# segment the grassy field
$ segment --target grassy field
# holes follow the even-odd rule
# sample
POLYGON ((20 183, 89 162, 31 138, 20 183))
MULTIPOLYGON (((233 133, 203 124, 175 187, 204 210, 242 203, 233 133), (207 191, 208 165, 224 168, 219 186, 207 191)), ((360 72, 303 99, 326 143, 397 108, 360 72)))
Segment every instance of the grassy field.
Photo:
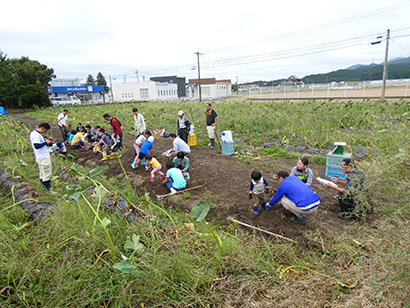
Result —
MULTIPOLYGON (((233 102, 220 101, 212 103, 220 118, 219 130, 231 129, 240 140, 239 153, 252 151, 257 155, 263 152, 262 143, 279 139, 281 144, 295 144, 302 142, 309 146, 324 148, 336 141, 345 141, 352 147, 366 147, 369 155, 358 165, 365 172, 376 200, 376 216, 369 221, 347 223, 344 232, 325 238, 319 229, 306 235, 315 246, 297 240, 291 243, 249 232, 231 225, 197 220, 178 208, 166 208, 114 177, 86 177, 90 170, 81 166, 74 166, 78 172, 78 182, 69 184, 58 177, 56 168, 53 180, 58 196, 48 195, 37 181, 37 169, 27 139, 28 129, 15 119, 0 118, 0 163, 5 171, 37 188, 42 199, 51 203, 58 209, 50 218, 36 226, 27 225, 29 214, 14 204, 11 195, 0 195, 0 307, 405 307, 409 305, 410 259, 408 224, 410 217, 409 178, 410 136, 410 103, 368 102, 233 102), (104 187, 116 194, 122 193, 144 210, 145 216, 129 224, 122 216, 100 208, 105 199, 104 187), (84 191, 94 180, 101 189, 91 194, 84 191)), ((178 110, 182 109, 193 123, 198 134, 205 134, 204 103, 192 102, 158 102, 69 107, 70 122, 109 127, 101 116, 106 112, 120 119, 127 133, 132 133, 132 108, 136 106, 145 117, 150 129, 163 128, 174 131, 178 110)), ((63 109, 48 108, 28 113, 42 121, 55 125, 57 114, 63 109)), ((53 157, 53 166, 72 168, 74 163, 53 157)))

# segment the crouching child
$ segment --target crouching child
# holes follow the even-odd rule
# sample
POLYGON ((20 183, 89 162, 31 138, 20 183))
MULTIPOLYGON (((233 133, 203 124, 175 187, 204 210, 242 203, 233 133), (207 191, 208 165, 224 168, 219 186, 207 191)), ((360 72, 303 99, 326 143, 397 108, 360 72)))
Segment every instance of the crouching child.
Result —
POLYGON ((186 180, 185 180, 181 170, 175 167, 175 164, 171 161, 166 162, 167 172, 166 177, 162 184, 166 184, 171 193, 174 194, 178 191, 180 191, 186 188, 186 180))
POLYGON ((186 156, 184 152, 181 151, 177 153, 176 157, 172 160, 176 168, 180 169, 182 172, 186 181, 188 181, 190 180, 190 176, 188 171, 190 166, 189 165, 189 160, 187 156, 186 156))
POLYGON ((260 204, 262 208, 269 210, 267 209, 271 208, 265 205, 266 201, 264 194, 268 194, 269 192, 269 188, 270 188, 269 184, 262 176, 261 172, 257 170, 254 170, 251 174, 251 181, 249 191, 249 199, 252 199, 254 195, 255 197, 255 201, 253 205, 253 212, 256 216, 257 215, 259 214, 258 207, 260 204))
POLYGON ((105 134, 105 129, 101 128, 99 131, 100 139, 98 143, 94 146, 93 151, 96 154, 102 154, 103 157, 102 160, 106 160, 109 153, 111 149, 112 144, 112 140, 105 134))
POLYGON ((155 157, 151 157, 153 156, 150 154, 148 154, 145 159, 146 159, 146 172, 149 171, 150 168, 152 168, 151 175, 151 182, 154 182, 155 178, 155 173, 157 173, 162 177, 160 178, 165 179, 165 173, 164 175, 161 171, 161 165, 155 157))
POLYGON ((60 154, 66 157, 67 155, 66 147, 63 142, 59 141, 57 142, 52 144, 52 145, 49 149, 49 150, 51 153, 55 153, 60 154))

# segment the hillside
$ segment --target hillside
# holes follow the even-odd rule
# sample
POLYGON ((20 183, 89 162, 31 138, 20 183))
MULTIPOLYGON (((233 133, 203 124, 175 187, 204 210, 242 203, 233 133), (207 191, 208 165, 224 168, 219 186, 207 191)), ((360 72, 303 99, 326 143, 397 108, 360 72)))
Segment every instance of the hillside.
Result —
MULTIPOLYGON (((302 78, 302 81, 306 83, 316 83, 334 81, 352 81, 375 80, 381 80, 383 75, 383 63, 377 64, 373 64, 367 65, 355 65, 348 68, 335 71, 323 74, 314 74, 308 75, 302 78)), ((394 59, 389 61, 388 68, 388 79, 395 79, 410 78, 410 57, 406 58, 394 59)))
MULTIPOLYGON (((383 75, 383 63, 377 64, 373 63, 368 65, 358 64, 353 65, 347 68, 325 73, 308 75, 300 79, 305 83, 318 83, 336 81, 353 81, 376 80, 381 80, 383 75)), ((406 58, 396 58, 389 61, 388 68, 388 79, 397 79, 410 78, 410 57, 406 58)), ((281 78, 273 81, 257 81, 245 83, 244 85, 256 85, 267 86, 278 85, 286 79, 281 78)))

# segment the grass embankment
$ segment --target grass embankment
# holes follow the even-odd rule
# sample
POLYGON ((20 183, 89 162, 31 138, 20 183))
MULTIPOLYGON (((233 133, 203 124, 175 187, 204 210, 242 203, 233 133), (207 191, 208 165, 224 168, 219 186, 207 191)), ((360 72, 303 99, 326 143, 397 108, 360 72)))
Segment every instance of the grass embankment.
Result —
MULTIPOLYGON (((231 129, 235 133, 244 135, 243 149, 259 151, 258 146, 274 137, 285 141, 304 140, 322 145, 342 140, 353 146, 369 146, 379 150, 361 163, 377 200, 377 219, 369 224, 361 222, 346 223, 346 232, 326 239, 319 230, 307 234, 303 242, 289 243, 244 232, 232 226, 222 226, 197 222, 180 210, 157 208, 163 205, 154 203, 115 178, 98 177, 98 181, 112 191, 117 190, 127 194, 133 202, 141 206, 147 215, 132 223, 127 223, 122 216, 97 207, 105 198, 97 193, 72 196, 89 186, 91 179, 80 175, 79 184, 67 184, 57 177, 52 179, 58 196, 48 195, 38 183, 37 170, 27 139, 27 131, 21 129, 13 120, 1 118, 0 135, 2 164, 10 173, 18 159, 26 162, 14 169, 14 175, 36 186, 44 199, 54 204, 57 210, 46 222, 30 228, 19 228, 27 222, 28 216, 19 206, 0 212, 0 307, 139 307, 144 303, 146 307, 208 307, 247 307, 397 307, 409 305, 408 288, 410 282, 408 221, 410 217, 409 186, 409 103, 395 104, 344 103, 316 104, 312 102, 298 103, 215 102, 215 108, 221 117, 220 130, 231 129)), ((125 126, 132 124, 131 108, 137 106, 146 117, 150 127, 174 128, 177 110, 182 109, 193 121, 199 133, 205 133, 202 103, 139 103, 69 108, 72 123, 80 122, 107 126, 100 116, 106 112, 118 117, 125 126)), ((46 109, 34 113, 42 121, 55 122, 57 109, 46 109)), ((0 205, 3 210, 13 202, 9 195, 0 198, 0 205)), ((70 168, 72 163, 54 158, 53 164, 70 168)), ((84 175, 90 170, 76 167, 84 175)))

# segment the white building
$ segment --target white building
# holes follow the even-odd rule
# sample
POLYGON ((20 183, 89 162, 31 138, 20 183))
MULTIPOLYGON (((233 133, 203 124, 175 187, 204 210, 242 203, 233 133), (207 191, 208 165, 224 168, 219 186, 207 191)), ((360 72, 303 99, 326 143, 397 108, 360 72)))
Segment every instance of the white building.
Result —
MULTIPOLYGON (((214 78, 200 78, 201 88, 201 99, 215 99, 232 96, 231 80, 217 80, 214 78)), ((187 94, 189 98, 199 99, 199 92, 198 79, 190 79, 188 86, 188 92, 187 94)))
POLYGON ((170 84, 166 82, 161 82, 149 81, 147 82, 142 82, 124 83, 112 84, 112 93, 114 102, 141 101, 167 101, 178 100, 177 84, 170 84))

